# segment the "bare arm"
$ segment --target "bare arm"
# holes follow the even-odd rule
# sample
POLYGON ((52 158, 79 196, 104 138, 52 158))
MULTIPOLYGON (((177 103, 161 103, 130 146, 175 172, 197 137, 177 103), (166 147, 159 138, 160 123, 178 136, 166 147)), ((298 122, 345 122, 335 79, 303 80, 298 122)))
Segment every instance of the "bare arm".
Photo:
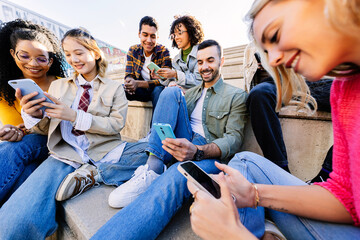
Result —
MULTIPOLYGON (((314 185, 296 186, 288 186, 272 185, 256 184, 260 200, 259 205, 265 207, 299 216, 320 220, 342 223, 353 223, 352 218, 340 201, 332 194, 323 187, 314 185)), ((216 162, 216 166, 227 174, 225 178, 229 187, 231 192, 235 195, 237 208, 246 207, 254 207, 255 201, 255 189, 240 172, 224 164, 220 164, 216 162)))
POLYGON ((341 223, 353 223, 351 215, 344 206, 334 195, 324 188, 316 185, 306 186, 287 186, 267 185, 257 184, 260 200, 259 205, 279 211, 290 213, 295 215, 313 219, 341 223))

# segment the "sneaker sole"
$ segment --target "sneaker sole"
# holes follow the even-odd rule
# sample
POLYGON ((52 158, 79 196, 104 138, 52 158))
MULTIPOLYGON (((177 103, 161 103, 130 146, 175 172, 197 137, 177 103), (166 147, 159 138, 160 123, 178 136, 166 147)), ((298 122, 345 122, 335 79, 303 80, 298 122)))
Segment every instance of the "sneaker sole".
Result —
POLYGON ((63 196, 66 191, 64 191, 68 189, 67 188, 63 189, 60 187, 64 185, 68 185, 68 184, 72 178, 73 175, 75 175, 75 172, 70 173, 72 174, 67 175, 67 177, 65 177, 59 186, 59 187, 56 193, 55 199, 58 201, 63 201, 68 199, 63 199, 63 196))

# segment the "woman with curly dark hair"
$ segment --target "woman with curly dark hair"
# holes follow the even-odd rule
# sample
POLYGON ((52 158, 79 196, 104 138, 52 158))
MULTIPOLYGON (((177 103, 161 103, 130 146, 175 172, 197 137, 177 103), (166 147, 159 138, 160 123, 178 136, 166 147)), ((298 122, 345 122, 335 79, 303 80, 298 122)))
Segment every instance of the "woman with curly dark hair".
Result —
POLYGON ((0 207, 6 199, 8 195, 15 190, 37 166, 41 160, 45 159, 48 154, 48 150, 46 146, 47 140, 46 136, 35 134, 26 134, 21 116, 21 108, 19 102, 15 97, 15 90, 10 87, 8 83, 9 80, 26 78, 31 79, 39 85, 43 91, 47 91, 52 81, 65 76, 63 56, 61 50, 58 40, 54 34, 44 27, 20 19, 1 24, 0 29, 0 120, 3 126, 0 129, 0 147, 0 207))
POLYGON ((197 45, 201 43, 204 39, 204 35, 201 23, 194 17, 189 15, 182 16, 175 16, 175 19, 172 24, 170 31, 170 37, 172 40, 172 46, 180 49, 179 55, 178 53, 173 60, 173 69, 162 68, 156 72, 166 78, 171 78, 174 80, 167 86, 180 86, 185 90, 200 84, 202 81, 201 77, 198 71, 196 54, 197 56, 197 45))

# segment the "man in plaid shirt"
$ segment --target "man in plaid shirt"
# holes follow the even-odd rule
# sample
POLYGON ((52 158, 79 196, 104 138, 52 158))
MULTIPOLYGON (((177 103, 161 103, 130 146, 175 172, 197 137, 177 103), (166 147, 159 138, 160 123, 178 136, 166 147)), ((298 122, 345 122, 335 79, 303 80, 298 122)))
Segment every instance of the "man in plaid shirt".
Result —
POLYGON ((153 62, 161 68, 165 67, 172 68, 170 54, 167 48, 161 44, 157 44, 158 32, 158 25, 155 19, 149 16, 146 16, 141 19, 139 26, 139 32, 140 44, 131 46, 127 54, 127 61, 124 86, 126 93, 127 100, 150 101, 151 99, 153 106, 154 110, 160 94, 164 88, 165 82, 147 68, 151 61, 153 62))

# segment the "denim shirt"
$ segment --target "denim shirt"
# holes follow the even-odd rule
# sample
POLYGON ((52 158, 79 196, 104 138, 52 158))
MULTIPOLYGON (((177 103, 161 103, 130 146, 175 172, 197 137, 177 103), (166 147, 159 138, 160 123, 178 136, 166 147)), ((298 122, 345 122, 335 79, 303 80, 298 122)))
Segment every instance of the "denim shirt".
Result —
MULTIPOLYGON (((221 155, 220 159, 224 162, 229 161, 234 154, 240 151, 240 148, 243 142, 245 125, 247 116, 246 101, 247 93, 243 90, 223 82, 222 76, 214 85, 207 90, 203 106, 202 116, 203 126, 207 143, 215 143, 221 151, 221 155)), ((201 96, 203 89, 203 84, 190 89, 186 92, 185 96, 189 118, 195 107, 197 101, 201 96)))
POLYGON ((176 70, 177 74, 177 78, 175 81, 177 84, 186 89, 199 85, 202 83, 202 79, 200 75, 198 70, 197 57, 198 45, 194 45, 192 49, 187 58, 187 62, 184 62, 181 56, 181 49, 180 52, 174 58, 172 64, 173 68, 176 70))

